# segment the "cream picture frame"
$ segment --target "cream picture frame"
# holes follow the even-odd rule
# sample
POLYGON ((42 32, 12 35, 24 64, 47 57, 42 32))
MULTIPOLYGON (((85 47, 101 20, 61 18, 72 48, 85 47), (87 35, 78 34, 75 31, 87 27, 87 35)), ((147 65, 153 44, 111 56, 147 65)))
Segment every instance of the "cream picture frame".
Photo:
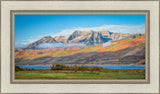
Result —
POLYGON ((51 1, 53 0, 47 1, 7 1, 3 0, 5 1, 1 1, 1 93, 58 93, 139 93, 148 93, 159 94, 159 19, 159 1, 102 1, 51 1), (14 66, 13 68, 14 61, 14 54, 13 56, 14 48, 14 13, 23 14, 67 14, 65 13, 72 14, 98 14, 96 13, 103 14, 117 14, 115 13, 122 14, 146 14, 146 36, 148 36, 146 40, 146 45, 147 49, 146 58, 147 63, 146 66, 146 79, 144 80, 99 80, 101 81, 93 80, 37 80, 14 80, 14 66))

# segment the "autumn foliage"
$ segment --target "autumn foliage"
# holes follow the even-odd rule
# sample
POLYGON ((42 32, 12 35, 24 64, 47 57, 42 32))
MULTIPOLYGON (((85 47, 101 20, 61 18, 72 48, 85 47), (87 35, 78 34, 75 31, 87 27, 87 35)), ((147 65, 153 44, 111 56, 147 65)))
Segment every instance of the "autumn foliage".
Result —
MULTIPOLYGON (((69 56, 80 53, 83 54, 85 54, 91 52, 108 52, 108 53, 121 50, 132 47, 132 48, 136 47, 140 47, 140 46, 145 44, 145 36, 143 36, 133 39, 129 39, 113 42, 112 42, 110 46, 104 47, 102 47, 102 44, 101 44, 94 46, 90 46, 82 48, 78 47, 68 47, 68 48, 66 47, 56 48, 40 50, 31 50, 30 48, 30 50, 15 52, 15 58, 18 59, 27 60, 38 59, 44 57, 56 57, 69 56)), ((105 54, 102 53, 97 55, 102 56, 105 54)), ((141 54, 139 53, 135 54, 137 55, 137 56, 141 54)), ((74 57, 75 56, 71 57, 74 58, 74 57)), ((115 55, 116 57, 116 54, 115 55)))

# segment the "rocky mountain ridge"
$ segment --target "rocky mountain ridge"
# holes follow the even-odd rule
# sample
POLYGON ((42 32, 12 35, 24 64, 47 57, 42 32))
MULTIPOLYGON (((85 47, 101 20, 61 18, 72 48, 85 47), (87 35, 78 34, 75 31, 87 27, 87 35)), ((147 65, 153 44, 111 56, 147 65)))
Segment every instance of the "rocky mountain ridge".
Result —
POLYGON ((125 39, 131 39, 139 37, 145 35, 144 33, 121 33, 111 32, 107 30, 101 31, 85 30, 75 30, 73 33, 67 36, 57 36, 53 38, 54 37, 47 36, 43 37, 36 41, 29 44, 30 45, 26 48, 29 49, 34 49, 39 48, 37 47, 41 44, 48 43, 60 43, 58 42, 66 44, 71 43, 82 43, 88 45, 88 46, 93 45, 100 44, 110 41, 117 41, 125 39))

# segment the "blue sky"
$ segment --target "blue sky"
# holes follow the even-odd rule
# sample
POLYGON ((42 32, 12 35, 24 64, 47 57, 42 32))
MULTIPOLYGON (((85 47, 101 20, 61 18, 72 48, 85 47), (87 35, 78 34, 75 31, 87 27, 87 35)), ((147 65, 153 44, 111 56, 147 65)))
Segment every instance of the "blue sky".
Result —
POLYGON ((112 32, 132 33, 134 33, 141 32, 139 33, 145 32, 145 15, 15 15, 15 42, 18 43, 30 43, 44 36, 48 36, 48 35, 53 37, 56 36, 66 36, 70 34, 75 30, 83 30, 87 29, 98 30, 108 30, 112 32))

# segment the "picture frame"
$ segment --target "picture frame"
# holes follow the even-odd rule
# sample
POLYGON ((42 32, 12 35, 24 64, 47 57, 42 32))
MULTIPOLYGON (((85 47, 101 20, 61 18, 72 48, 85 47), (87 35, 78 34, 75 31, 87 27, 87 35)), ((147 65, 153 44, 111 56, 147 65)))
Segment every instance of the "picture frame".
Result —
POLYGON ((1 60, 1 93, 58 93, 107 93, 105 94, 112 93, 145 93, 158 94, 160 93, 159 88, 159 50, 159 29, 159 20, 156 20, 157 18, 159 19, 159 1, 155 0, 156 1, 111 1, 107 0, 97 1, 54 1, 38 1, 40 0, 34 1, 10 1, 2 0, 1 3, 1 60), (146 42, 146 62, 147 60, 146 69, 146 80, 133 80, 135 79, 129 80, 53 80, 15 80, 14 77, 14 21, 14 14, 146 14, 146 37, 147 35, 146 42), (123 5, 122 2, 125 3, 126 7, 122 8, 123 5), (24 89, 28 87, 29 91, 24 89), (36 86, 38 88, 31 89, 36 86), (80 6, 85 6, 81 9, 80 6), (123 87, 119 87, 119 85, 122 86, 123 87), (108 5, 109 7, 104 6, 108 5), (132 7, 135 5, 136 7, 132 7), (139 5, 144 4, 141 6, 139 5), (153 72, 156 71, 156 73, 153 72), (142 89, 139 88, 142 87, 142 89))
POLYGON ((127 84, 136 84, 138 81, 139 85, 140 83, 144 84, 145 83, 149 83, 150 78, 149 75, 149 55, 149 43, 148 41, 150 40, 149 35, 150 34, 149 27, 149 11, 142 10, 142 11, 129 10, 121 11, 113 11, 107 10, 102 11, 90 10, 84 11, 70 10, 66 11, 68 10, 63 11, 59 10, 48 11, 40 10, 33 11, 25 10, 15 10, 11 11, 11 44, 11 62, 12 62, 10 66, 11 66, 11 71, 10 69, 11 77, 11 83, 18 84, 27 84, 31 83, 32 84, 34 83, 39 84, 43 83, 52 84, 65 84, 63 83, 70 84, 112 84, 112 83, 116 84, 120 83, 127 84), (146 36, 146 69, 146 76, 145 80, 141 79, 125 79, 117 80, 119 79, 101 80, 84 80, 78 79, 79 80, 70 79, 72 80, 67 79, 53 80, 36 80, 36 83, 35 80, 23 80, 25 79, 15 80, 14 77, 15 72, 14 65, 15 67, 14 54, 14 41, 15 37, 14 30, 14 23, 15 15, 18 14, 35 14, 40 15, 45 13, 46 14, 56 14, 54 15, 61 14, 87 14, 85 15, 90 14, 127 14, 125 15, 132 14, 138 15, 141 14, 145 14, 146 16, 146 32, 147 32, 145 36, 146 36))

